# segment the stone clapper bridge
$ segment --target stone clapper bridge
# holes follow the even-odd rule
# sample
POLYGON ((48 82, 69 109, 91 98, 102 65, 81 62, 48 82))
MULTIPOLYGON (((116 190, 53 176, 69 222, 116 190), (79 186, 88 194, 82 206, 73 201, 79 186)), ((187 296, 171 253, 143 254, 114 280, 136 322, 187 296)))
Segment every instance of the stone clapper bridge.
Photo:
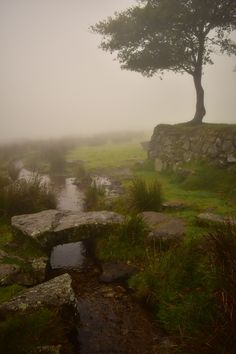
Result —
MULTIPOLYGON (((123 222, 124 217, 118 214, 109 211, 91 212, 78 212, 51 210, 46 210, 38 213, 16 216, 12 217, 12 226, 14 234, 20 239, 24 237, 32 239, 41 247, 49 253, 53 247, 59 244, 79 241, 97 236, 113 228, 114 226, 123 222)), ((33 287, 25 291, 21 294, 15 297, 9 301, 0 305, 0 317, 4 318, 11 313, 24 313, 31 310, 52 306, 59 307, 63 305, 70 305, 77 306, 76 299, 72 286, 72 280, 69 274, 65 274, 33 287)))
POLYGON ((63 243, 76 242, 100 235, 105 232, 111 230, 116 225, 121 224, 124 220, 123 216, 113 212, 105 211, 77 212, 69 211, 47 210, 38 213, 16 216, 12 217, 12 226, 15 233, 23 235, 32 239, 38 243, 41 247, 45 248, 49 251, 55 246, 63 243))
MULTIPOLYGON (((142 354, 146 353, 153 354, 158 353, 162 345, 166 348, 166 338, 154 322, 151 316, 142 305, 133 300, 128 291, 119 281, 133 274, 134 268, 130 265, 116 262, 114 274, 114 264, 102 264, 103 272, 99 279, 96 268, 82 272, 69 272, 44 282, 25 290, 11 300, 0 305, 0 318, 4 319, 13 314, 26 314, 44 308, 69 309, 73 309, 69 319, 74 318, 72 325, 75 329, 76 343, 75 353, 86 354, 113 353, 126 354, 142 354)), ((94 240, 101 235, 112 230, 124 221, 124 216, 116 213, 107 211, 89 212, 80 212, 48 210, 37 213, 12 217, 12 227, 16 237, 32 239, 49 253, 57 245, 87 240, 94 240)), ((165 217, 165 221, 160 213, 149 212, 142 215, 149 226, 151 231, 149 237, 163 238, 163 223, 166 224, 165 239, 180 237, 182 233, 182 223, 178 229, 178 235, 173 235, 170 227, 172 221, 165 217), (158 227, 162 228, 157 232, 158 227)), ((173 226, 176 230, 176 220, 173 226)))

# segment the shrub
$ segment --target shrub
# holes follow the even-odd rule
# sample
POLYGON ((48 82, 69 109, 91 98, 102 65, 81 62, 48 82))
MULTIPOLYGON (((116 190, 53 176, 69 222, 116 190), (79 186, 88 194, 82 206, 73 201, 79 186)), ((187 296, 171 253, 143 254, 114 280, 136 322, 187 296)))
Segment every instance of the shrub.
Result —
POLYGON ((10 216, 29 213, 38 212, 47 209, 52 209, 56 207, 56 199, 55 195, 49 187, 49 186, 42 182, 41 178, 35 174, 30 180, 20 179, 15 182, 4 188, 0 192, 0 206, 1 214, 6 216, 10 216))
POLYGON ((161 209, 162 199, 162 193, 160 184, 156 179, 149 182, 147 182, 142 178, 135 178, 132 182, 129 192, 129 202, 132 209, 137 212, 146 211, 158 211, 161 209))

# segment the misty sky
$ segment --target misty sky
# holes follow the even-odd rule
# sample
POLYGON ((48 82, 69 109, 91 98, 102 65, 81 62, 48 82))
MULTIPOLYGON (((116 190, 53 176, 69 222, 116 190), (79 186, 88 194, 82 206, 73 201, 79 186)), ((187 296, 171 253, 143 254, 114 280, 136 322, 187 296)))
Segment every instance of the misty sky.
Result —
MULTIPOLYGON (((98 49, 100 37, 89 32, 88 27, 114 13, 114 11, 124 9, 136 2, 133 0, 0 0, 0 120, 1 124, 0 141, 17 138, 53 137, 63 135, 75 135, 126 129, 150 130, 159 123, 173 123, 186 121, 193 118, 195 107, 195 94, 191 76, 187 75, 166 74, 163 81, 157 77, 145 78, 137 73, 120 70, 119 64, 110 54, 98 49)), ((236 63, 236 58, 215 57, 215 65, 205 69, 204 84, 206 96, 207 122, 215 122, 236 123, 236 73, 232 71, 236 63)))

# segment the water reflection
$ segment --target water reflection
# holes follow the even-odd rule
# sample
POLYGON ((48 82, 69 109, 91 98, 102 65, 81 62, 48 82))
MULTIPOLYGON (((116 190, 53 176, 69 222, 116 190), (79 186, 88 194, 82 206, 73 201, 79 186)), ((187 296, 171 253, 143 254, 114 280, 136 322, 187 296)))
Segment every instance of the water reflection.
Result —
POLYGON ((75 178, 66 178, 62 176, 54 176, 50 177, 49 175, 40 175, 24 168, 22 168, 19 173, 18 179, 24 179, 29 180, 33 178, 34 176, 38 175, 41 179, 41 181, 47 185, 52 185, 56 192, 57 200, 57 209, 61 210, 80 211, 84 211, 84 194, 75 184, 75 178))
POLYGON ((84 207, 84 194, 75 184, 75 178, 68 178, 61 180, 53 178, 52 182, 56 189, 57 195, 57 209, 61 210, 82 211, 83 211, 84 207))
POLYGON ((28 181, 37 176, 40 177, 41 181, 47 185, 50 185, 51 181, 50 177, 47 175, 40 175, 36 172, 33 172, 24 168, 22 168, 19 172, 18 179, 24 179, 28 181))
POLYGON ((54 247, 51 254, 50 263, 52 269, 79 269, 83 268, 84 265, 86 260, 86 249, 83 243, 81 242, 77 242, 75 243, 71 243, 60 245, 54 247))

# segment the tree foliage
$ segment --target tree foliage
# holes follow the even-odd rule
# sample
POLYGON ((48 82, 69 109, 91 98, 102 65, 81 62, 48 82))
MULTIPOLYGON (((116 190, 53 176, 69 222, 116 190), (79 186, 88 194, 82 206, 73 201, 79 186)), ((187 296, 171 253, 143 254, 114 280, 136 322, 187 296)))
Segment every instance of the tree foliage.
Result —
POLYGON ((195 120, 201 122, 205 114, 204 99, 204 92, 201 85, 202 72, 204 64, 212 64, 212 54, 218 49, 221 53, 236 54, 236 46, 229 35, 236 29, 236 0, 140 0, 138 4, 105 20, 98 23, 92 27, 93 31, 102 35, 101 48, 112 53, 117 51, 117 56, 122 68, 138 72, 146 76, 152 76, 157 73, 161 74, 166 70, 177 72, 186 72, 193 76, 197 95, 197 103, 195 120))

